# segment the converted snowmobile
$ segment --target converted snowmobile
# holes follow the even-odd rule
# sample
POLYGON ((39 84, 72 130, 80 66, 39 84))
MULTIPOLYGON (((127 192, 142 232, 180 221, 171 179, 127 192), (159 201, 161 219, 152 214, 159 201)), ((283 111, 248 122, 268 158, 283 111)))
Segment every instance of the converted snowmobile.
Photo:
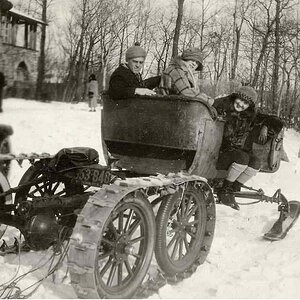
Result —
MULTIPOLYGON (((46 249, 51 246, 58 248, 66 240, 70 240, 68 262, 72 285, 80 298, 115 298, 146 297, 167 282, 175 282, 191 275, 207 258, 213 239, 216 216, 214 190, 225 177, 227 172, 216 170, 216 163, 222 139, 224 121, 215 118, 212 108, 199 100, 172 96, 145 96, 126 100, 114 101, 105 96, 102 119, 103 150, 107 165, 100 165, 97 151, 90 148, 65 148, 53 156, 45 154, 34 154, 14 156, 2 154, 2 161, 27 159, 33 164, 25 173, 17 187, 10 188, 5 175, 1 181, 0 223, 18 228, 24 236, 26 244, 32 250, 46 249)), ((293 224, 299 214, 299 203, 295 201, 288 202, 279 190, 270 198, 260 190, 246 192, 237 192, 235 196, 255 199, 279 204, 280 217, 265 237, 274 240, 282 238, 293 224)), ((256 147, 264 159, 263 172, 274 172, 279 168, 283 131, 269 139, 265 145, 256 147)))

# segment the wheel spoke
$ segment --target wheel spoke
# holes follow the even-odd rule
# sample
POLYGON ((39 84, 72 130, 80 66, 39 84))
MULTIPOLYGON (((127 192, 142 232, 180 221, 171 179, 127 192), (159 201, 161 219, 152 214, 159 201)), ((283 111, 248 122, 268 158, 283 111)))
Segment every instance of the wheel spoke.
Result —
POLYGON ((101 260, 113 254, 113 250, 111 250, 109 251, 104 253, 100 255, 99 256, 99 260, 101 260))
POLYGON ((119 235, 117 229, 116 229, 114 224, 112 223, 114 222, 111 222, 108 227, 109 227, 109 230, 113 230, 112 231, 116 239, 119 235))
POLYGON ((41 196, 44 195, 45 191, 44 193, 44 190, 41 188, 45 185, 41 186, 40 187, 37 183, 37 185, 35 185, 35 189, 29 193, 33 195, 35 194, 33 193, 40 192, 41 196))
POLYGON ((141 241, 145 239, 145 237, 143 236, 139 236, 141 237, 138 237, 134 239, 130 240, 130 243, 131 245, 141 241))
POLYGON ((133 254, 128 254, 138 259, 142 258, 141 257, 141 255, 136 253, 131 253, 133 254))
POLYGON ((113 261, 111 257, 109 259, 103 268, 100 272, 101 273, 99 273, 102 278, 104 275, 113 263, 113 261))
POLYGON ((174 236, 173 236, 171 240, 167 246, 168 249, 170 249, 170 248, 174 243, 176 241, 177 233, 177 231, 174 236))
POLYGON ((60 184, 60 182, 56 182, 56 183, 52 189, 53 193, 54 194, 60 184))
POLYGON ((183 240, 184 239, 180 238, 179 247, 179 261, 183 256, 183 240))
POLYGON ((57 196, 59 196, 65 193, 66 191, 64 188, 63 190, 55 194, 57 196))
POLYGON ((130 210, 130 211, 124 227, 124 233, 127 232, 130 222, 131 223, 134 211, 131 209, 130 210))
POLYGON ((190 208, 192 201, 190 196, 189 195, 186 207, 185 214, 186 215, 190 208))
POLYGON ((52 182, 50 181, 49 181, 47 186, 46 184, 46 188, 49 194, 52 195, 53 195, 52 186, 52 182))
POLYGON ((128 260, 126 260, 124 261, 126 269, 129 275, 132 276, 133 274, 133 272, 131 268, 130 264, 128 260))
POLYGON ((184 196, 181 202, 181 212, 180 213, 182 218, 184 216, 186 207, 185 202, 185 198, 184 196))
POLYGON ((113 278, 114 279, 117 267, 116 263, 114 262, 113 261, 112 266, 108 277, 107 284, 109 286, 111 286, 113 282, 113 278))
POLYGON ((197 211, 198 207, 196 205, 192 207, 192 208, 187 215, 187 219, 190 219, 193 214, 197 211))
POLYGON ((127 233, 129 237, 130 236, 134 234, 133 233, 137 230, 138 227, 141 223, 141 219, 136 219, 131 225, 129 228, 127 233))
POLYGON ((187 253, 189 249, 189 245, 186 234, 185 235, 183 239, 186 250, 187 253))
POLYGON ((118 264, 118 285, 121 285, 122 281, 123 271, 123 264, 122 262, 118 264))
POLYGON ((177 252, 178 250, 180 238, 178 236, 178 239, 176 239, 176 242, 171 255, 171 257, 174 261, 177 252))
POLYGON ((119 233, 122 234, 123 232, 123 218, 124 216, 123 211, 121 211, 118 216, 118 223, 119 233))

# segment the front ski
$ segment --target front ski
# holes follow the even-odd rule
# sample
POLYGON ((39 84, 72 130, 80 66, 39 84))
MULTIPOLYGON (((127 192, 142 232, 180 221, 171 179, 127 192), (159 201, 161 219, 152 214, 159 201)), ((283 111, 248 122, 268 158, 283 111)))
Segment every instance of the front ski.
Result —
POLYGON ((300 212, 300 202, 296 201, 290 201, 288 202, 289 206, 289 210, 288 212, 284 211, 281 211, 278 219, 267 233, 265 233, 263 237, 268 240, 275 241, 276 241, 280 240, 284 238, 295 223, 299 216, 300 212))

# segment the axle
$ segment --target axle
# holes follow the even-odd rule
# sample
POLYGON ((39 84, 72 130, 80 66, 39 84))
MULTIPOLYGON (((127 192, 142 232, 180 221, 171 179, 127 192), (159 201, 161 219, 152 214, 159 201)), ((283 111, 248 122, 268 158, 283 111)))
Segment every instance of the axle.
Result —
POLYGON ((45 211, 57 210, 69 208, 73 209, 82 208, 87 201, 89 197, 92 193, 85 193, 66 197, 61 197, 57 196, 51 197, 41 197, 34 200, 35 201, 20 203, 19 205, 9 204, 0 206, 0 223, 3 224, 15 227, 22 231, 28 218, 29 220, 31 216, 36 215, 42 212, 43 214, 45 211), (15 212, 12 216, 11 212, 15 212))

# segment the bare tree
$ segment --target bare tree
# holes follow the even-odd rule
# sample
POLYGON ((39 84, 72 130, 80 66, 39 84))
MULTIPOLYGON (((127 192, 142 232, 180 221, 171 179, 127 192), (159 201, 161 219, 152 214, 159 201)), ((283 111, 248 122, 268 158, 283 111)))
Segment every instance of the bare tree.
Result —
POLYGON ((44 22, 41 27, 41 28, 40 51, 38 63, 38 72, 36 84, 35 97, 37 100, 42 99, 42 93, 43 87, 42 85, 44 80, 45 74, 45 62, 46 58, 45 55, 46 35, 47 12, 47 11, 49 4, 50 6, 51 1, 47 2, 47 0, 37 0, 37 2, 40 6, 42 9, 42 21, 44 22))
POLYGON ((181 26, 183 15, 183 8, 184 0, 178 0, 178 7, 176 23, 174 34, 173 46, 172 53, 172 57, 178 55, 178 49, 180 33, 181 26))

